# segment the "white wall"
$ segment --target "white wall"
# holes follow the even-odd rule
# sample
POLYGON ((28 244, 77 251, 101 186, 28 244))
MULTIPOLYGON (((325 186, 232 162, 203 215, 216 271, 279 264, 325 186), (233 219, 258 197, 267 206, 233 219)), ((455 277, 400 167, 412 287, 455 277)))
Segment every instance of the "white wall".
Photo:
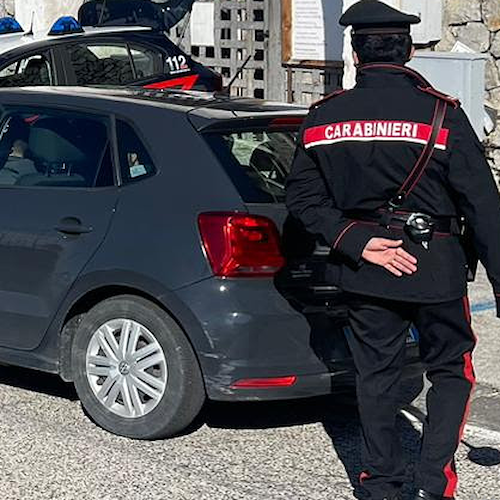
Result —
POLYGON ((34 31, 49 29, 57 18, 66 15, 72 15, 76 17, 77 12, 84 0, 15 0, 15 6, 16 18, 26 30, 30 27, 33 14, 34 14, 34 31))

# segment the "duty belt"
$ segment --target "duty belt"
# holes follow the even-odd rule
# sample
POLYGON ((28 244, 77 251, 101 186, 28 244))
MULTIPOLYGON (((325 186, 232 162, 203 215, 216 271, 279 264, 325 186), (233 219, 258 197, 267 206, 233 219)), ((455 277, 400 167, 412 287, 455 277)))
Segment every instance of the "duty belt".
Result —
POLYGON ((420 244, 428 251, 429 245, 435 235, 448 236, 461 234, 460 225, 457 219, 449 217, 435 218, 423 213, 412 213, 382 210, 375 212, 370 212, 358 214, 351 214, 350 218, 352 218, 362 223, 374 223, 383 227, 390 228, 401 228, 408 237, 415 243, 420 244))
POLYGON ((399 228, 403 229, 408 223, 421 217, 425 218, 426 222, 431 223, 435 232, 448 235, 457 235, 461 234, 461 226, 459 220, 454 217, 433 217, 426 214, 419 213, 399 212, 401 211, 391 212, 383 210, 377 211, 366 211, 345 212, 344 215, 350 219, 361 222, 373 223, 388 228, 399 228))

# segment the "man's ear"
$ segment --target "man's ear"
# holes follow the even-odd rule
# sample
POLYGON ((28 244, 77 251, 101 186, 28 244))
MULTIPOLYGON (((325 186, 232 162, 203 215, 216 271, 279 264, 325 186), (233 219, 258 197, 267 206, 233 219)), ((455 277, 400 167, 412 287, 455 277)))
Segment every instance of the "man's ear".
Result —
POLYGON ((353 57, 354 63, 357 67, 360 63, 360 61, 358 56, 356 52, 356 51, 353 50, 353 57))
POLYGON ((413 44, 410 52, 409 61, 412 59, 413 59, 414 55, 415 55, 416 49, 414 45, 413 44))

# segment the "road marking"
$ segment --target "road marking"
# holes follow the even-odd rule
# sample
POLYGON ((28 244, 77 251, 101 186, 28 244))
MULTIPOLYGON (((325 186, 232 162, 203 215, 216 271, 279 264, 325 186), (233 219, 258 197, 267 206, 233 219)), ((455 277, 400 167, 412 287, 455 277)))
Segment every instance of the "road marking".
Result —
POLYGON ((472 313, 478 313, 488 311, 496 308, 496 303, 493 301, 489 301, 487 302, 483 302, 472 305, 471 310, 472 313))
MULTIPOLYGON (((493 443, 497 445, 500 444, 500 432, 472 424, 467 424, 465 428, 466 433, 470 432, 481 438, 493 443)), ((418 432, 422 433, 422 427, 425 414, 417 408, 412 406, 409 406, 400 410, 403 415, 418 432)))
POLYGON ((469 432, 490 443, 496 445, 500 445, 500 432, 498 431, 492 430, 472 424, 468 424, 465 429, 466 433, 469 432))

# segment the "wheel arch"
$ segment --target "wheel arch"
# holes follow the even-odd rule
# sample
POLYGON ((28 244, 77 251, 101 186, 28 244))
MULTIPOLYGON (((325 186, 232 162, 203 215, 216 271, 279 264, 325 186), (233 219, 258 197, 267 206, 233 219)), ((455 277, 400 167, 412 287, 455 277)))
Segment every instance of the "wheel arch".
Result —
POLYGON ((72 342, 82 316, 96 305, 104 300, 121 295, 131 295, 140 297, 150 301, 162 309, 174 320, 184 333, 192 348, 201 370, 203 369, 199 353, 210 352, 210 344, 201 325, 189 308, 171 291, 160 290, 155 287, 138 286, 137 283, 111 282, 97 286, 89 287, 66 302, 66 306, 60 314, 58 351, 59 363, 59 373, 62 379, 68 382, 73 382, 71 363, 71 350, 72 342))

